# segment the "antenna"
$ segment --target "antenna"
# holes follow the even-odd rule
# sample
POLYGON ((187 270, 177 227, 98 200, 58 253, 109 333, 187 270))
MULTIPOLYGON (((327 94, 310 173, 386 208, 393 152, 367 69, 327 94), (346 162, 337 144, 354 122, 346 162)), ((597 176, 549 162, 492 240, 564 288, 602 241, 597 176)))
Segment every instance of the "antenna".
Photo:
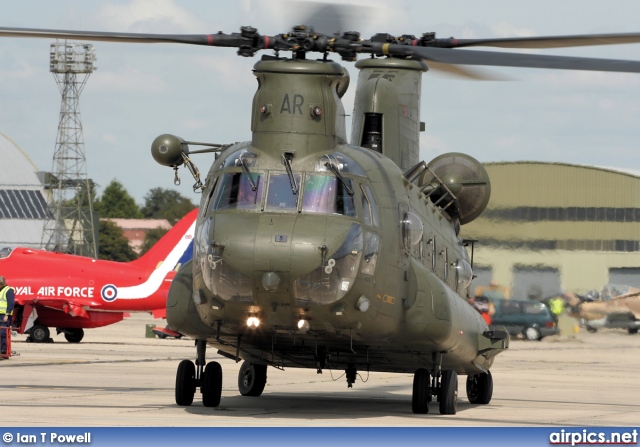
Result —
POLYGON ((62 96, 56 145, 54 154, 51 181, 47 182, 51 192, 48 206, 49 218, 44 227, 42 242, 44 249, 91 257, 97 257, 97 218, 94 218, 92 200, 93 182, 87 177, 83 135, 79 109, 79 98, 89 76, 97 68, 94 64, 96 59, 94 45, 65 41, 52 43, 50 49, 50 70, 53 74, 62 96))

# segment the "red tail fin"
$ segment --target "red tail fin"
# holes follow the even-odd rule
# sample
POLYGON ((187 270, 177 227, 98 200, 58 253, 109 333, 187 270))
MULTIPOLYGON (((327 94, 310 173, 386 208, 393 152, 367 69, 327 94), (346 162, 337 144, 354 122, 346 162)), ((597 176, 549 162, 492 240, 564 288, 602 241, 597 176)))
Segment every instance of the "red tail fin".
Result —
POLYGON ((171 255, 172 262, 176 260, 176 264, 182 264, 192 257, 194 231, 198 212, 198 207, 190 212, 177 223, 147 252, 132 263, 144 269, 154 269, 171 255), (175 250, 181 250, 177 257, 175 250))

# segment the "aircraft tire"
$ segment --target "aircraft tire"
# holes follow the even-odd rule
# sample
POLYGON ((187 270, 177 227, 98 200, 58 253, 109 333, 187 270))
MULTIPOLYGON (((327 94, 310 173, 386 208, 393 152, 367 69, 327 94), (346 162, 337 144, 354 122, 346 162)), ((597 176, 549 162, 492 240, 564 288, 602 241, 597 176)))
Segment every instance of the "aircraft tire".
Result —
POLYGON ((38 343, 43 343, 48 341, 50 337, 50 331, 48 327, 41 324, 35 324, 30 330, 29 335, 32 341, 38 343))
POLYGON ((630 335, 634 335, 638 333, 638 328, 628 328, 628 332, 630 335))
POLYGON ((492 398, 493 388, 493 380, 490 372, 477 374, 467 376, 466 387, 467 396, 470 403, 475 404, 488 404, 492 398))
POLYGON ((431 399, 430 376, 429 372, 425 368, 420 368, 414 373, 412 400, 412 409, 414 414, 428 414, 428 404, 431 399))
POLYGON ((523 330, 523 334, 526 340, 540 341, 542 337, 539 329, 531 326, 532 327, 528 327, 523 330))
POLYGON ((452 415, 457 413, 457 405, 458 383, 457 372, 453 370, 444 370, 441 379, 441 383, 439 405, 440 414, 445 414, 452 415))
POLYGON ((195 374, 195 364, 189 360, 184 360, 180 362, 177 370, 175 390, 175 400, 177 405, 184 406, 190 406, 193 402, 196 387, 195 374))
POLYGON ((267 374, 266 375, 267 366, 265 365, 254 364, 245 360, 240 369, 238 377, 238 385, 241 395, 257 397, 261 395, 266 384, 267 374))
POLYGON ((218 362, 212 361, 207 364, 204 371, 202 379, 201 388, 203 403, 204 407, 216 407, 221 403, 222 379, 223 376, 221 367, 218 362))
POLYGON ((66 340, 71 343, 78 343, 83 339, 84 335, 84 331, 81 327, 77 329, 67 329, 67 331, 64 335, 66 340))

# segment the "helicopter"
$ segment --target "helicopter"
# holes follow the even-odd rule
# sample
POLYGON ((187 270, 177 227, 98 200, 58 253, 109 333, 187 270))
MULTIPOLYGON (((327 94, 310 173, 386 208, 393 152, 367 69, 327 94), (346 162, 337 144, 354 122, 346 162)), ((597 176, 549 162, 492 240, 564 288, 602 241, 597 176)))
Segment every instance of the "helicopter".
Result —
POLYGON ((251 108, 251 141, 227 144, 196 143, 170 134, 159 135, 150 146, 153 159, 175 171, 174 182, 179 183, 178 169, 185 166, 195 179, 194 190, 202 192, 192 260, 179 268, 167 298, 167 321, 172 329, 196 339, 195 360, 181 360, 176 372, 175 403, 190 406, 199 388, 204 407, 218 407, 222 396, 222 369, 218 362, 205 359, 208 345, 220 355, 240 363, 237 385, 242 396, 261 396, 267 382, 267 369, 301 368, 343 370, 349 388, 363 371, 413 373, 412 412, 425 415, 435 397, 441 414, 457 413, 458 376, 466 376, 466 396, 472 404, 489 404, 493 393, 491 367, 497 355, 509 348, 509 336, 505 330, 491 330, 478 312, 467 303, 473 274, 473 242, 461 238, 460 227, 480 216, 490 199, 491 183, 480 161, 461 153, 442 154, 428 163, 419 159, 421 77, 432 65, 477 77, 467 66, 496 66, 640 73, 640 62, 459 49, 465 47, 548 48, 640 42, 640 33, 487 39, 437 38, 435 33, 394 36, 382 32, 364 40, 357 31, 323 34, 304 24, 277 35, 263 35, 249 25, 232 34, 182 35, 0 28, 0 36, 31 37, 141 43, 171 43, 236 48, 240 56, 250 57, 269 49, 252 68, 259 84, 251 108), (329 57, 332 52, 359 69, 350 141, 346 136, 345 112, 341 99, 351 83, 347 70, 329 57), (203 182, 191 155, 216 153, 203 182), (190 146, 207 146, 194 151, 190 146))

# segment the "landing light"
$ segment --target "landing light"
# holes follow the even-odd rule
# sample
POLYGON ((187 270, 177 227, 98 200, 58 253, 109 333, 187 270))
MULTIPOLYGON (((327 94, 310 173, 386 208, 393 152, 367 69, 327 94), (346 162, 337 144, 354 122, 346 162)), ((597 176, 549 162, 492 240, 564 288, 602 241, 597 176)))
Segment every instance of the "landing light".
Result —
POLYGON ((263 274, 262 279, 262 284, 265 290, 272 292, 277 290, 281 282, 281 278, 274 272, 268 272, 263 274))
POLYGON ((370 303, 369 299, 364 296, 361 296, 358 300, 356 304, 356 309, 360 310, 361 312, 365 312, 369 309, 370 305, 370 303))
POLYGON ((310 326, 310 325, 309 321, 304 319, 300 319, 297 324, 298 330, 302 332, 306 332, 309 330, 310 326))
POLYGON ((260 321, 257 317, 253 316, 247 319, 247 326, 251 328, 256 328, 260 325, 260 321))

